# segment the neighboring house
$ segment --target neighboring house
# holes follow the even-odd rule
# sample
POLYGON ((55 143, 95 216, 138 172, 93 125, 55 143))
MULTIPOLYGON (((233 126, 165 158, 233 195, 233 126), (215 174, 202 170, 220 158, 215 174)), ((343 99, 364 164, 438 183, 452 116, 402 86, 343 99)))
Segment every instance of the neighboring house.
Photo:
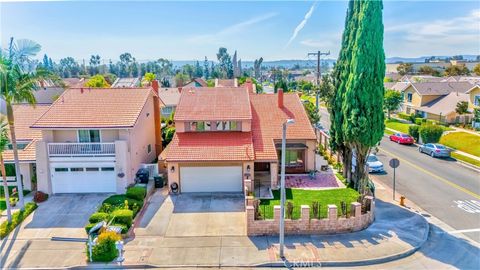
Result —
POLYGON ((464 122, 465 118, 467 122, 471 115, 463 115, 461 116, 456 113, 456 109, 457 103, 464 101, 468 101, 468 94, 452 92, 447 95, 436 99, 420 107, 415 108, 416 112, 424 117, 424 118, 443 122, 444 123, 453 123, 464 122))
POLYGON ((161 116, 164 117, 168 117, 173 113, 175 112, 176 107, 179 102, 179 101, 181 94, 182 89, 186 89, 184 88, 162 88, 160 89, 159 90, 159 94, 158 94, 160 99, 164 105, 161 109, 161 116))
POLYGON ((464 94, 471 88, 471 84, 467 82, 422 82, 420 83, 409 83, 407 87, 403 90, 404 101, 403 102, 403 112, 409 114, 414 113, 429 119, 440 120, 440 112, 442 112, 442 121, 452 122, 456 120, 458 115, 455 114, 456 102, 463 100, 465 98, 464 94), (452 93, 456 95, 449 95, 452 93), (442 101, 441 99, 446 99, 442 101))
POLYGON ((139 78, 118 78, 112 83, 111 88, 129 88, 140 87, 141 85, 141 79, 139 78))
MULTIPOLYGON (((478 84, 476 84, 470 89, 465 93, 468 95, 469 109, 472 113, 475 108, 480 109, 480 85, 478 84)), ((476 128, 480 128, 480 122, 478 122, 472 121, 472 126, 476 128)))
MULTIPOLYGON (((32 190, 32 179, 36 174, 36 156, 35 158, 36 141, 42 138, 42 131, 29 128, 36 120, 48 110, 49 106, 48 104, 38 104, 34 106, 27 104, 13 104, 13 110, 15 121, 15 128, 19 158, 21 178, 25 189, 32 190)), ((3 157, 7 166, 14 166, 14 158, 11 143, 3 153, 3 157)), ((15 185, 15 181, 14 177, 9 177, 9 185, 15 185)))
POLYGON ((215 87, 238 87, 238 82, 236 78, 234 79, 215 79, 215 87))
POLYGON ((193 78, 190 82, 183 86, 184 88, 199 87, 206 87, 208 86, 206 81, 201 78, 193 78))
POLYGON ((478 84, 476 84, 467 91, 466 90, 466 94, 468 94, 469 98, 468 100, 469 104, 469 108, 472 112, 474 108, 480 108, 480 85, 478 84))
POLYGON ((305 173, 314 169, 316 137, 303 106, 297 94, 285 94, 281 91, 277 94, 268 95, 254 94, 251 82, 242 87, 192 88, 182 90, 181 97, 175 115, 176 132, 171 142, 159 158, 167 162, 169 184, 178 183, 181 192, 243 192, 244 179, 252 179, 259 184, 273 188, 278 188, 279 164, 282 134, 282 125, 287 119, 294 118, 296 123, 288 127, 287 138, 286 169, 287 173, 305 173))
POLYGON ((40 131, 42 135, 36 145, 37 176, 38 190, 51 194, 60 193, 97 193, 101 192, 112 193, 124 193, 127 186, 134 182, 136 172, 140 167, 142 163, 149 163, 153 161, 161 150, 161 142, 159 100, 155 92, 159 89, 156 83, 157 88, 92 88, 74 88, 66 90, 30 128, 40 131))

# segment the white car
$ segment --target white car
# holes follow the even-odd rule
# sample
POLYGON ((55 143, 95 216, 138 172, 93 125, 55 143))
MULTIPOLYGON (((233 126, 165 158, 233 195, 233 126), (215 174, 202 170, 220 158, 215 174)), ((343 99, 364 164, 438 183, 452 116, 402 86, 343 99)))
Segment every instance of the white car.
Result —
POLYGON ((369 173, 373 173, 382 172, 384 171, 383 163, 379 161, 376 155, 370 154, 367 159, 367 164, 369 172, 369 173))

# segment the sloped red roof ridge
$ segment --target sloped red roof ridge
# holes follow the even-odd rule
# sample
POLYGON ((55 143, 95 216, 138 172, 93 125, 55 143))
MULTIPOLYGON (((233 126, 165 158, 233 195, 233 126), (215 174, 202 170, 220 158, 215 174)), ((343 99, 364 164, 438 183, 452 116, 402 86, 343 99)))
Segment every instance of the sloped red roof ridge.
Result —
POLYGON ((187 132, 185 133, 176 133, 167 148, 167 157, 168 161, 245 161, 254 160, 254 152, 252 142, 252 136, 250 132, 187 132))
POLYGON ((175 113, 175 120, 186 121, 199 121, 222 120, 247 120, 252 118, 250 107, 250 99, 246 89, 242 87, 227 87, 223 88, 207 87, 203 87, 201 88, 187 88, 183 89, 175 113))
POLYGON ((155 95, 154 91, 150 88, 72 88, 65 91, 38 120, 33 123, 32 128, 129 128, 134 126, 138 117, 150 95, 155 95))

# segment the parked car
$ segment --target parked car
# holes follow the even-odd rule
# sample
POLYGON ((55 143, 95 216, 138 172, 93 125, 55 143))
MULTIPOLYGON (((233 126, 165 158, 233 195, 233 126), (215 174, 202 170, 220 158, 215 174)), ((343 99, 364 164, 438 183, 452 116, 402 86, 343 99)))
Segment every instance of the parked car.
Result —
POLYGON ((382 172, 384 171, 383 163, 380 161, 378 159, 376 155, 370 154, 367 159, 367 164, 369 172, 369 173, 373 173, 382 172))
MULTIPOLYGON (((370 154, 367 158, 367 160, 365 166, 369 173, 383 172, 384 170, 383 163, 379 161, 376 155, 374 154, 370 154)), ((354 173, 356 169, 357 163, 356 157, 356 153, 355 148, 352 152, 352 173, 354 173)))
POLYGON ((406 134, 400 133, 396 133, 389 136, 390 141, 396 142, 399 144, 408 144, 410 145, 414 143, 414 138, 411 136, 406 134))
POLYGON ((421 153, 425 153, 431 156, 432 157, 450 157, 451 151, 450 149, 441 144, 427 143, 428 144, 421 145, 418 150, 421 153))

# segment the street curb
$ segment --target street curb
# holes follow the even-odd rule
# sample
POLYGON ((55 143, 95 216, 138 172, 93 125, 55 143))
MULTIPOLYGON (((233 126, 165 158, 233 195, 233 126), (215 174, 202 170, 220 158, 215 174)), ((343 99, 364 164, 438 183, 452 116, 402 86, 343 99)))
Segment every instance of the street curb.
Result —
POLYGON ((385 263, 401 259, 412 255, 422 247, 428 239, 430 228, 429 222, 420 214, 407 208, 403 208, 419 216, 424 221, 425 231, 423 238, 418 245, 402 252, 382 257, 370 259, 350 261, 299 261, 295 260, 295 264, 288 261, 280 261, 248 265, 230 265, 216 264, 210 265, 206 264, 184 265, 160 265, 146 264, 130 265, 106 264, 90 264, 87 266, 80 266, 72 267, 70 268, 83 269, 89 269, 93 268, 100 269, 135 269, 158 268, 197 268, 201 267, 210 268, 218 268, 223 267, 227 268, 260 267, 285 268, 287 266, 298 268, 303 267, 342 267, 365 266, 385 263))

